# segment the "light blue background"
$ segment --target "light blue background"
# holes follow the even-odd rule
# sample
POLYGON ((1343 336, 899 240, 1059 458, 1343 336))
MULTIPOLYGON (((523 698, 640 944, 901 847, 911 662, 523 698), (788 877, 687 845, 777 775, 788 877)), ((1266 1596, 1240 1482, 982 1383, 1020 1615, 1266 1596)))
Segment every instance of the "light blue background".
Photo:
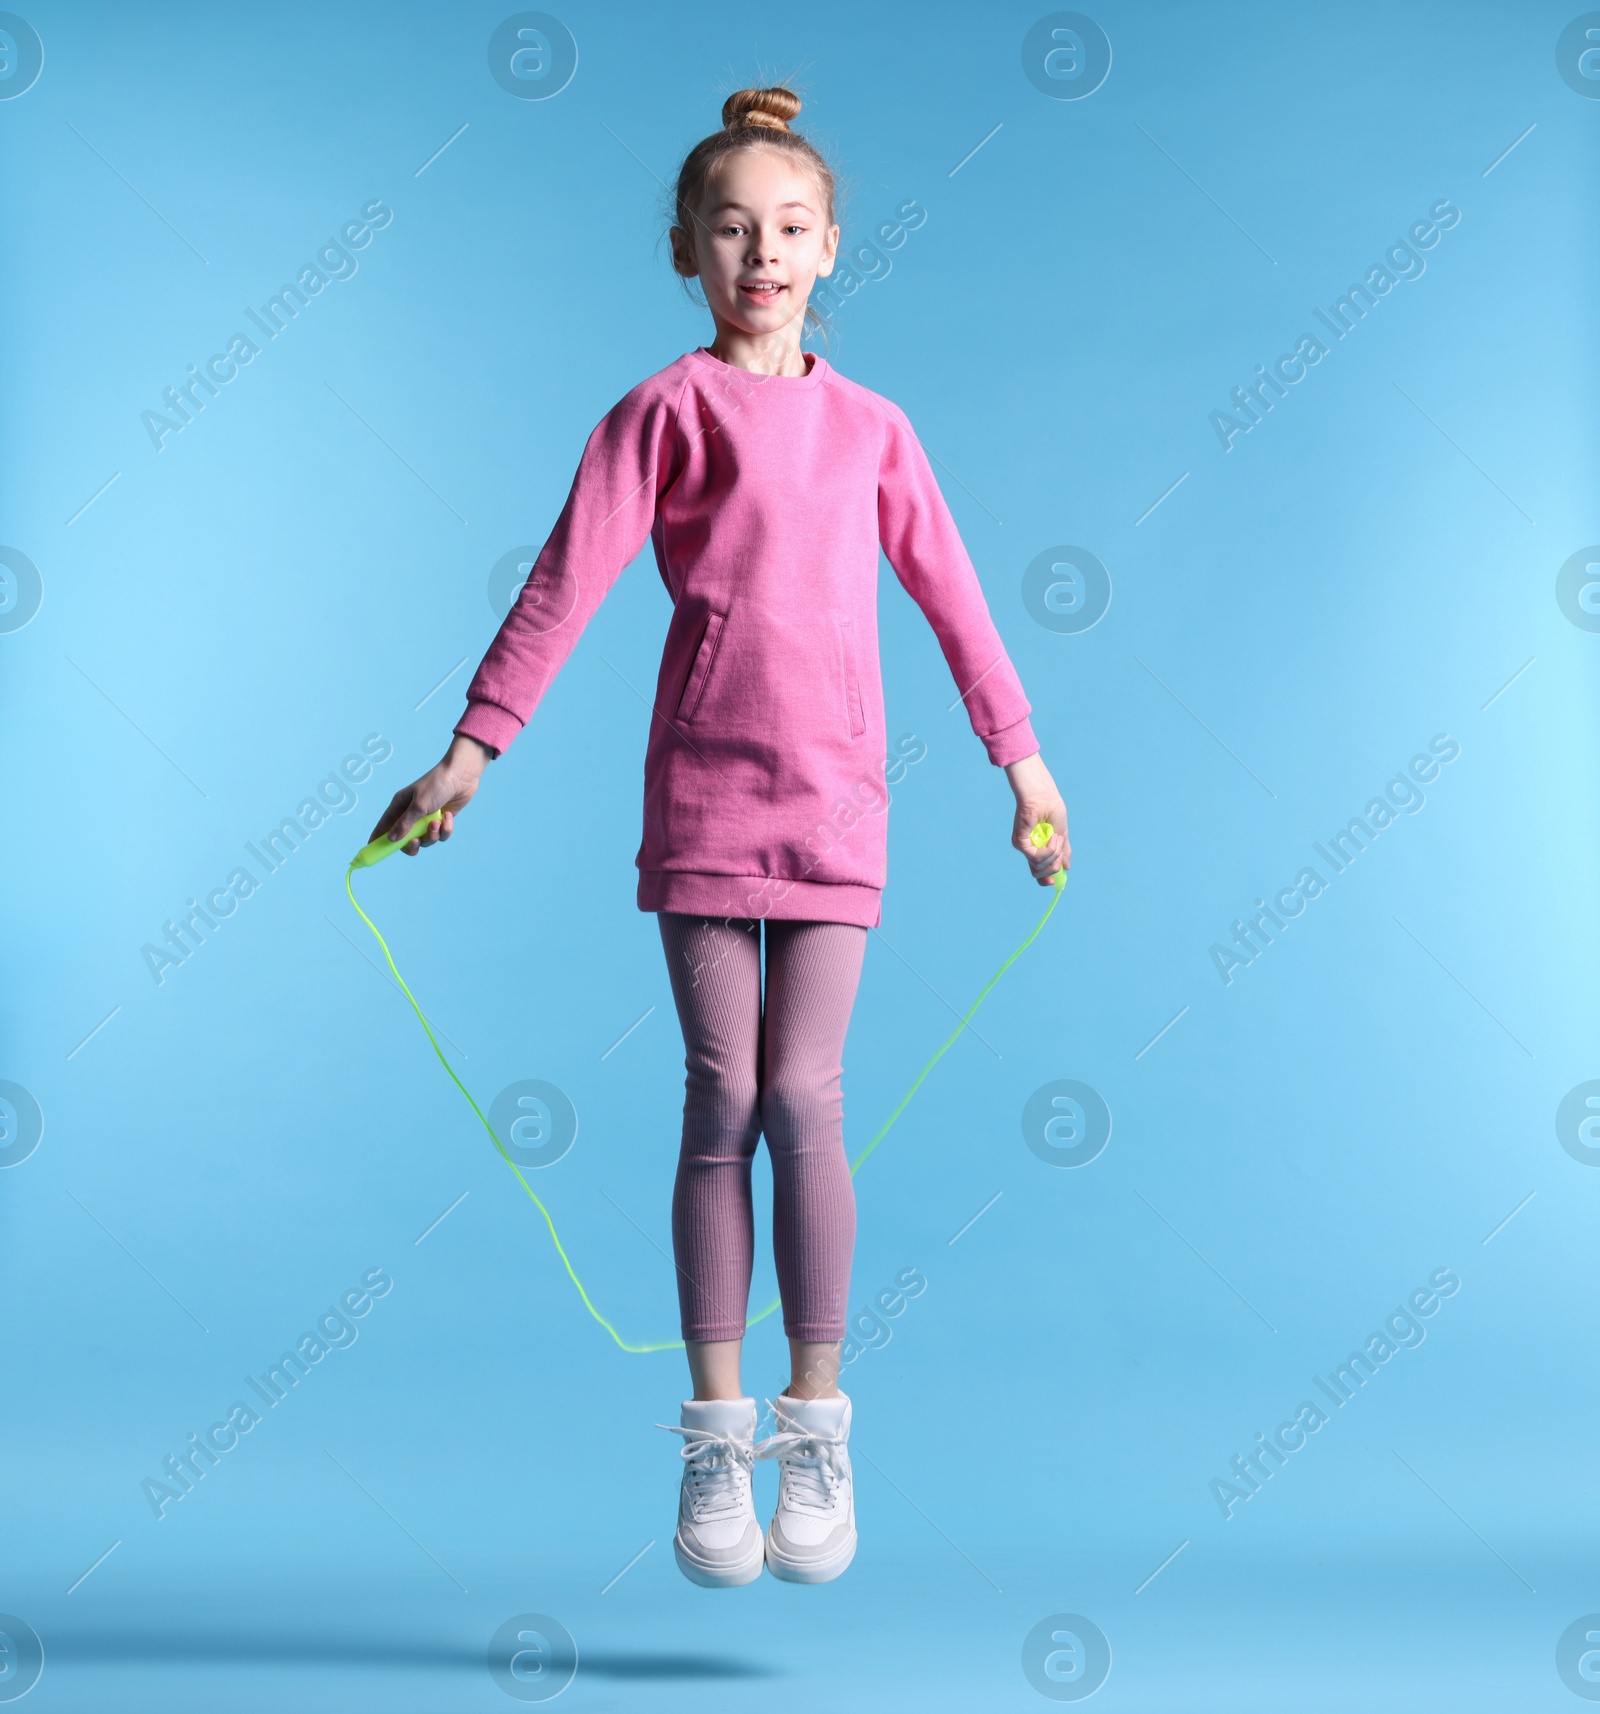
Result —
MULTIPOLYGON (((579 69, 554 99, 515 100, 486 70, 498 6, 30 7, 44 73, 1 112, 7 317, 1 539, 39 566, 43 608, 0 642, 8 797, 3 1076, 33 1092, 46 1121, 38 1151, 1 1177, 7 1317, 1 1604, 45 1639, 34 1708, 502 1708, 483 1650, 511 1614, 554 1614, 581 1650, 564 1709, 745 1709, 773 1696, 845 1710, 1046 1707, 1021 1670, 1023 1637, 1052 1612, 1092 1618, 1114 1650, 1096 1708, 1565 1709, 1556 1638, 1600 1603, 1592 1436, 1596 1174, 1558 1144, 1557 1103, 1596 1076, 1596 636, 1557 609, 1559 565, 1597 539, 1593 316, 1597 103, 1556 75, 1564 5, 1096 6, 1115 59, 1091 98, 1051 100, 1021 69, 1031 6, 563 6, 579 69), (536 1217, 441 1072, 341 892, 342 869, 390 794, 436 759, 490 635, 489 568, 551 527, 589 428, 626 389, 710 335, 666 264, 663 184, 736 86, 788 75, 845 183, 847 239, 916 198, 929 218, 835 317, 832 360, 906 409, 938 467, 1071 812, 1075 859, 1067 896, 862 1173, 853 1303, 915 1266, 930 1284, 844 1378, 855 1401, 860 1556, 829 1588, 692 1589, 670 1561, 681 1358, 622 1356, 580 1309, 536 1217), (139 1487, 371 1266, 396 1282, 338 1351, 158 1523, 139 1487), (360 797, 158 987, 139 952, 372 733, 395 746, 360 797), (1207 950, 1442 732, 1461 756, 1265 955, 1224 987, 1207 950), (1224 1520, 1207 1487, 1440 1266, 1463 1287, 1263 1491, 1224 1520), (374 197, 395 211, 358 262, 157 454, 139 419, 374 197), (1444 197, 1462 220, 1268 418, 1224 453, 1206 419, 1444 197), (1023 1141, 1022 1105, 1051 1079, 1089 1083, 1113 1112, 1109 1147, 1075 1172, 1048 1166, 1023 1141), (1021 602, 1026 565, 1062 543, 1103 560, 1115 598, 1095 629, 1053 634, 1021 602)), ((522 1077, 559 1084, 581 1117, 574 1150, 536 1180, 597 1300, 632 1338, 675 1336, 668 1216, 683 1056, 654 920, 634 907, 642 757, 668 601, 648 553, 619 580, 525 735, 492 770, 448 851, 372 871, 361 891, 480 1101, 522 1077)), ((1046 902, 1009 846, 1011 796, 969 729, 930 629, 885 567, 881 613, 889 730, 927 745, 895 791, 882 930, 872 937, 844 1065, 848 1139, 861 1146, 1046 902)), ((747 1385, 769 1396, 785 1377, 772 1321, 749 1339, 747 1385)))

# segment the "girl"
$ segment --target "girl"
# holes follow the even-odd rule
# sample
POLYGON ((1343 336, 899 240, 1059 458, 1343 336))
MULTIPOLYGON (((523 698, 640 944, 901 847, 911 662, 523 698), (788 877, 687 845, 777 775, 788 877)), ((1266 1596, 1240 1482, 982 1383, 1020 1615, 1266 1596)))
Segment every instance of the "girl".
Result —
POLYGON ((686 1095, 672 1219, 681 1319, 694 1397, 681 1406, 682 1472, 675 1554, 684 1575, 707 1587, 747 1583, 766 1567, 789 1581, 827 1582, 848 1566, 857 1545, 847 1444, 852 1406, 837 1387, 856 1213, 842 1132, 842 1053, 869 928, 877 927, 886 872, 886 735, 875 618, 879 546, 933 628, 989 762, 1005 769, 1017 802, 1011 838, 1041 885, 1069 861, 1065 808, 1038 750, 1027 700, 926 458, 903 412, 800 348, 810 291, 835 266, 834 177, 817 150, 788 127, 802 104, 787 88, 741 90, 724 104, 722 129, 698 143, 681 166, 671 241, 675 270, 702 283, 716 337, 633 388, 593 430, 561 516, 469 687, 467 707, 442 762, 395 796, 377 829, 396 837, 424 813, 444 814, 406 853, 448 838, 486 767, 519 733, 615 579, 649 538, 672 603, 647 746, 637 907, 656 913, 686 1050, 686 1095), (778 1432, 756 1446, 756 1407, 739 1378, 753 1255, 750 1164, 764 1134, 774 1180, 774 1250, 791 1358, 789 1387, 771 1402, 778 1432), (754 1515, 750 1478, 755 1457, 778 1459, 780 1501, 765 1533, 754 1515), (1057 829, 1043 848, 1028 837, 1041 819, 1057 829))

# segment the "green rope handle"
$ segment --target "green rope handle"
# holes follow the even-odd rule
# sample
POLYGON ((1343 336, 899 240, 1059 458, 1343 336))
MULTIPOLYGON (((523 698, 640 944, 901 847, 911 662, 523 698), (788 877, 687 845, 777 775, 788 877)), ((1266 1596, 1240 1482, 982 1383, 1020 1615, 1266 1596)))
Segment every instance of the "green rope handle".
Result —
MULTIPOLYGON (((357 901, 351 884, 354 871, 374 864, 412 840, 443 815, 437 811, 416 821, 404 835, 392 841, 382 834, 370 842, 350 862, 345 878, 346 891, 354 909, 378 942, 390 970, 415 1013, 441 1065, 474 1112, 496 1148, 544 1220, 560 1260, 590 1315, 602 1326, 621 1350, 635 1355, 684 1348, 683 1340, 641 1344, 626 1341, 593 1303, 568 1256, 548 1208, 529 1185, 481 1108, 448 1062, 422 1010, 397 967, 384 937, 357 901)), ((852 1179, 881 1142, 928 1075, 965 1028, 993 986, 1041 932, 1062 897, 1067 871, 1063 868, 1051 875, 1053 898, 1035 927, 982 989, 952 1033, 931 1058, 873 1138, 850 1165, 852 1179)), ((1053 834, 1051 823, 1041 822, 1033 829, 1032 842, 1041 848, 1053 834)), ((747 1328, 776 1312, 782 1300, 778 1298, 746 1322, 747 1328)))

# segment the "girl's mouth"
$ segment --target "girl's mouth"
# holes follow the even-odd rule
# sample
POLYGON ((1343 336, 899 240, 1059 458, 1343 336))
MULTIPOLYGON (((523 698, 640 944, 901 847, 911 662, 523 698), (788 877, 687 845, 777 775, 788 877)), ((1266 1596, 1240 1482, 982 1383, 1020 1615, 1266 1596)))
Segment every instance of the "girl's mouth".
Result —
POLYGON ((765 304, 773 302, 788 288, 777 282, 740 283, 737 289, 751 301, 765 304))

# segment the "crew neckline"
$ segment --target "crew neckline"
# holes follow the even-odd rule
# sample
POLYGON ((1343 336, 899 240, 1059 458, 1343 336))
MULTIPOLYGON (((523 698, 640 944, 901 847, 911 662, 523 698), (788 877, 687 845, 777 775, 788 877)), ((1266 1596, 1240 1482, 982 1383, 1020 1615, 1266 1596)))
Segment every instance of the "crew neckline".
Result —
POLYGON ((823 378, 829 367, 826 360, 820 353, 812 351, 803 354, 810 360, 811 367, 804 376, 771 375, 747 370, 716 357, 706 347, 697 347, 689 355, 702 363, 721 370, 727 370, 764 384, 778 383, 787 388, 803 388, 817 385, 823 378))

